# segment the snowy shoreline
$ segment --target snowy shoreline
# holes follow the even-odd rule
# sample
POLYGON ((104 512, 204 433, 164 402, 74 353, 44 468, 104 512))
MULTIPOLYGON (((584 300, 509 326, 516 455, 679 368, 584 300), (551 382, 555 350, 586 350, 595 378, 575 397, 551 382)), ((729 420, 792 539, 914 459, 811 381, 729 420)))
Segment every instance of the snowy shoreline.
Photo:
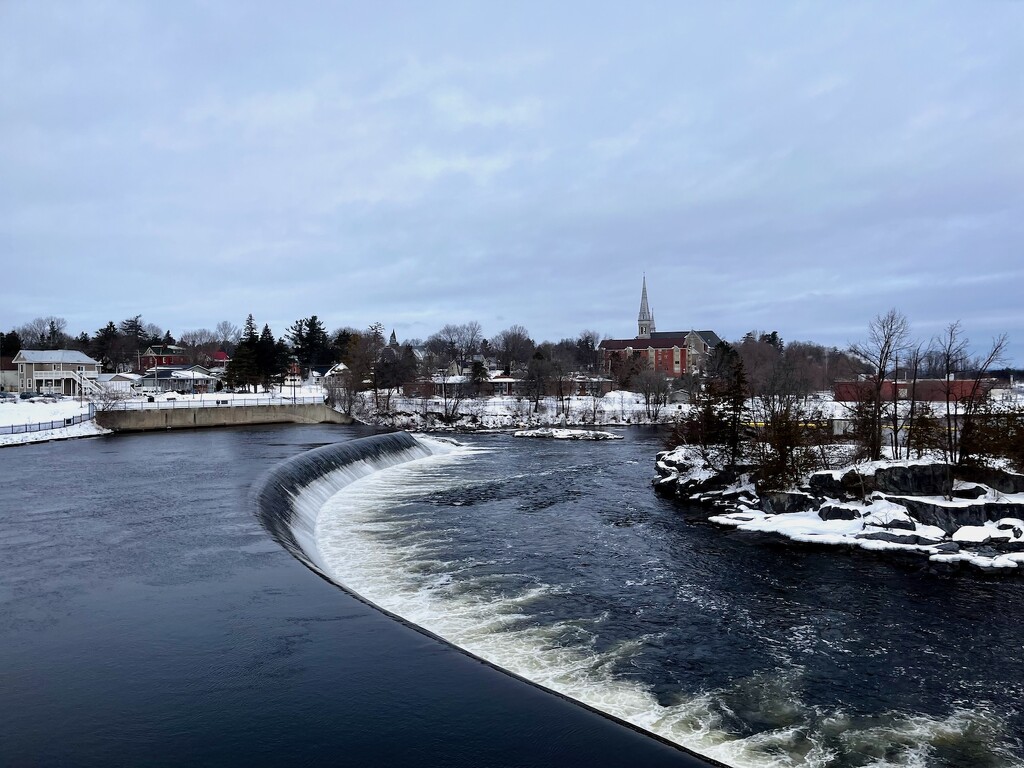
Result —
POLYGON ((781 493, 758 494, 748 472, 726 473, 709 468, 696 450, 685 446, 657 454, 655 487, 658 493, 711 508, 715 513, 707 518, 710 523, 740 531, 772 534, 799 543, 852 547, 872 551, 899 551, 924 556, 935 566, 955 566, 962 563, 992 572, 1024 573, 1024 475, 998 470, 959 470, 954 474, 946 464, 936 460, 879 461, 812 473, 799 487, 781 493))
POLYGON ((565 440, 595 440, 593 441, 623 439, 621 435, 617 435, 610 432, 584 429, 572 429, 544 427, 530 430, 518 430, 513 433, 513 437, 565 440))
MULTIPOLYGON (((657 418, 650 419, 640 394, 619 390, 600 397, 575 396, 564 398, 544 397, 536 404, 522 397, 500 396, 465 400, 461 403, 455 416, 447 421, 438 417, 443 405, 440 400, 391 397, 387 411, 374 409, 370 393, 362 393, 353 414, 357 421, 373 426, 405 430, 427 434, 496 432, 506 433, 525 432, 556 439, 616 439, 619 435, 598 431, 603 428, 662 424, 672 421, 685 406, 668 406, 661 409, 657 418)), ((79 416, 88 411, 89 404, 68 398, 56 402, 4 401, 0 406, 0 429, 60 421, 79 416)), ((232 400, 288 403, 292 401, 292 389, 261 394, 223 392, 200 395, 169 393, 155 396, 155 403, 133 398, 149 408, 185 408, 232 400)), ((76 425, 40 431, 18 431, 0 435, 0 447, 112 434, 91 420, 76 425)), ((298 397, 323 397, 323 390, 316 386, 302 386, 293 393, 298 397)))
POLYGON ((0 448, 14 446, 105 435, 110 433, 88 417, 90 410, 90 403, 67 398, 54 402, 5 401, 0 404, 0 448), (79 423, 38 430, 33 429, 40 424, 69 422, 78 419, 86 419, 79 423), (24 427, 34 428, 30 431, 20 429, 24 427))

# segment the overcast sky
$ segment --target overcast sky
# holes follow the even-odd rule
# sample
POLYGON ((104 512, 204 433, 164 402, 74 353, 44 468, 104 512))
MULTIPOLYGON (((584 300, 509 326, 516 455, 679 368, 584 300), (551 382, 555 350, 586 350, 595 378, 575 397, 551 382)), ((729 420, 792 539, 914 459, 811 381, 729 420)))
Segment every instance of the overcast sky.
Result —
POLYGON ((0 0, 0 327, 6 330, 42 315, 64 316, 74 334, 138 314, 175 334, 228 319, 240 325, 249 311, 280 335, 295 319, 317 313, 330 329, 381 322, 401 338, 426 337, 445 323, 478 320, 488 336, 518 322, 538 340, 573 336, 586 327, 617 338, 634 336, 643 272, 659 330, 708 328, 731 340, 754 328, 839 346, 862 338, 869 318, 896 306, 924 340, 957 319, 980 348, 1003 330, 1010 335, 1012 362, 1024 366, 1024 3, 550 3, 25 2, 0 0))

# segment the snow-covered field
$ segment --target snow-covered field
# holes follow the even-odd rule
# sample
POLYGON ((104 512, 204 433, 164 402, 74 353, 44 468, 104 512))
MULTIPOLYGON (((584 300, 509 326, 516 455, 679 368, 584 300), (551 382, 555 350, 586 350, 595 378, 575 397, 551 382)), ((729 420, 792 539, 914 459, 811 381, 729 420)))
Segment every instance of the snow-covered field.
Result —
POLYGON ((78 437, 85 437, 108 433, 92 421, 87 421, 69 426, 61 426, 40 431, 10 433, 9 429, 29 425, 36 425, 42 423, 61 422, 89 413, 90 402, 81 403, 77 400, 65 399, 52 403, 34 403, 22 400, 10 401, 6 400, 0 401, 0 446, 4 446, 78 437))

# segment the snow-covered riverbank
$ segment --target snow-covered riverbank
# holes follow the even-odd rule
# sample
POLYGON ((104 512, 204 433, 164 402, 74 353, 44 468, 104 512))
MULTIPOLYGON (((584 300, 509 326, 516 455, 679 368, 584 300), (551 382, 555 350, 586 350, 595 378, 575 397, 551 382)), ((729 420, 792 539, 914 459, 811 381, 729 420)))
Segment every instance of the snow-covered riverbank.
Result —
POLYGON ((658 455, 656 488, 660 493, 722 510, 708 518, 711 523, 743 531, 775 534, 802 543, 851 546, 869 550, 906 551, 926 556, 935 564, 967 563, 984 569, 1018 571, 1024 568, 1024 475, 993 469, 951 471, 947 465, 935 460, 886 461, 855 464, 841 469, 816 472, 797 488, 785 493, 758 494, 748 473, 728 475, 709 468, 694 449, 685 446, 658 455))
MULTIPOLYGON (((385 409, 374 407, 372 392, 360 393, 352 413, 358 420, 373 425, 424 432, 451 431, 517 430, 586 428, 589 432, 600 426, 620 426, 671 422, 689 406, 675 404, 661 408, 656 418, 649 417, 642 396, 628 391, 616 391, 600 397, 541 398, 538 403, 522 397, 508 396, 466 399, 459 403, 453 418, 443 419, 445 405, 442 400, 391 396, 385 409)), ((110 433, 91 421, 41 431, 21 429, 24 425, 63 421, 88 412, 90 403, 69 399, 49 403, 18 400, 0 402, 0 446, 101 435, 110 433)), ((221 392, 199 395, 169 393, 157 395, 151 403, 148 398, 138 397, 94 407, 161 408, 182 408, 221 405, 229 401, 235 404, 264 404, 285 403, 323 397, 323 390, 316 386, 303 386, 259 394, 221 392)))
POLYGON ((618 390, 599 397, 575 396, 566 398, 544 397, 536 404, 528 398, 512 396, 500 396, 466 399, 459 403, 452 417, 444 419, 446 404, 439 398, 417 398, 391 397, 386 408, 375 409, 370 393, 364 393, 353 414, 358 419, 367 423, 414 431, 527 430, 541 427, 584 428, 646 424, 670 423, 687 410, 688 405, 672 404, 660 408, 656 415, 649 415, 642 396, 628 391, 618 390))
POLYGON ((76 424, 67 423, 89 415, 91 404, 72 399, 63 399, 55 402, 30 402, 26 400, 0 401, 0 447, 100 435, 110 432, 89 419, 76 424), (39 429, 40 425, 54 424, 51 428, 39 429))

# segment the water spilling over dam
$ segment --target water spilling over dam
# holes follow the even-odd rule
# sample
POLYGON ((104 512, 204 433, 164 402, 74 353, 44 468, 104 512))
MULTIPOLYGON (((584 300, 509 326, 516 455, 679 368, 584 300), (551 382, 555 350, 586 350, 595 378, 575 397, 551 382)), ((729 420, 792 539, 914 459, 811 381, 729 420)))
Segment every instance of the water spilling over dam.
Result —
MULTIPOLYGON (((253 492, 263 523, 279 542, 318 572, 380 608, 518 676, 731 766, 1020 765, 1019 712, 995 661, 1006 662, 996 645, 971 641, 973 626, 947 621, 950 611, 969 609, 991 585, 960 582, 950 605, 950 590, 904 571, 894 584, 894 565, 857 562, 811 551, 798 563, 780 547, 764 549, 713 536, 637 482, 645 455, 621 446, 513 445, 503 436, 476 436, 463 446, 439 445, 398 433, 319 449, 286 461, 266 476, 253 492), (881 568, 873 590, 863 589, 881 568)), ((1002 594, 984 596, 1017 605, 1021 591, 998 587, 1002 594)))

